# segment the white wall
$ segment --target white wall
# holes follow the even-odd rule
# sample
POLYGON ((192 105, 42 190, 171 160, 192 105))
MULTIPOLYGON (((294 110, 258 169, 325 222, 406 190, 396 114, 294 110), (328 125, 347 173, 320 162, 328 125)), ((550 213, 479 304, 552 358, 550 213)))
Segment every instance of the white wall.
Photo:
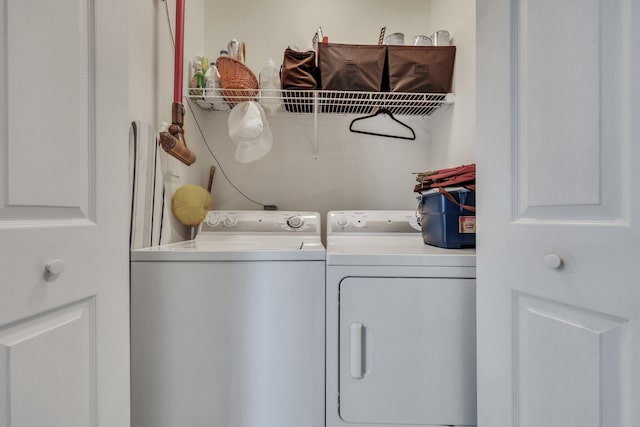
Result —
MULTIPOLYGON (((255 209, 260 208, 243 198, 224 178, 220 166, 235 185, 252 198, 262 202, 275 202, 280 209, 326 211, 334 209, 412 209, 416 207, 413 172, 473 162, 475 154, 475 0, 348 0, 327 0, 311 11, 307 4, 291 0, 244 0, 229 2, 190 0, 187 5, 185 64, 198 53, 213 59, 232 37, 247 43, 247 65, 257 74, 269 57, 280 63, 285 48, 290 45, 308 48, 315 30, 320 26, 332 42, 355 43, 376 43, 381 26, 387 26, 387 33, 403 32, 408 40, 415 34, 431 34, 434 30, 449 29, 457 46, 456 69, 453 76, 457 103, 440 110, 430 117, 400 117, 415 129, 417 141, 406 141, 355 134, 348 131, 349 122, 356 116, 338 115, 322 115, 318 117, 318 153, 313 155, 313 115, 281 114, 267 116, 274 138, 273 150, 265 157, 251 164, 240 164, 233 159, 234 147, 228 136, 227 113, 195 111, 210 147, 220 164, 208 153, 193 122, 187 116, 186 135, 189 145, 198 155, 198 161, 189 168, 180 166, 180 183, 194 182, 205 186, 210 165, 218 166, 213 187, 214 209, 255 209)), ((144 118, 157 123, 170 119, 173 59, 169 46, 164 4, 159 0, 152 2, 130 2, 131 70, 130 107, 132 118, 144 118)), ((168 0, 173 17, 174 0, 168 0)), ((185 67, 185 80, 190 74, 185 67)))
POLYGON ((447 164, 454 165, 475 162, 475 116, 476 109, 475 44, 476 37, 475 14, 475 0, 431 0, 431 8, 430 13, 431 25, 435 30, 446 29, 452 34, 452 44, 458 45, 454 74, 454 90, 456 98, 455 107, 439 119, 433 135, 435 141, 446 141, 442 144, 434 144, 429 156, 435 165, 447 164))
POLYGON ((430 0, 327 0, 316 3, 304 2, 297 0, 237 0, 232 2, 207 2, 206 9, 205 46, 211 58, 226 46, 228 41, 233 38, 246 43, 247 50, 246 63, 256 74, 270 57, 281 62, 284 49, 288 46, 297 46, 301 49, 311 48, 313 35, 319 26, 323 29, 324 35, 329 37, 329 42, 346 43, 377 44, 381 26, 386 26, 386 34, 401 32, 405 34, 405 41, 417 34, 431 34, 429 14, 430 0))

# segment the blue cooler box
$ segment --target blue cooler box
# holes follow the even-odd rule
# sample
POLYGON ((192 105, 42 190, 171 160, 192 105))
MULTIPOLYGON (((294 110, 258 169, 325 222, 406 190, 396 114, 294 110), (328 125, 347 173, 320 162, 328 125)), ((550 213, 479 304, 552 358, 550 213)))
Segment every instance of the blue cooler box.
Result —
MULTIPOLYGON (((421 223, 423 240, 427 244, 444 248, 452 248, 475 247, 476 238, 476 230, 475 213, 456 205, 439 192, 435 191, 422 194, 419 206, 419 211, 421 215, 421 223)), ((460 188, 446 189, 456 200, 462 204, 475 207, 475 192, 460 188)))

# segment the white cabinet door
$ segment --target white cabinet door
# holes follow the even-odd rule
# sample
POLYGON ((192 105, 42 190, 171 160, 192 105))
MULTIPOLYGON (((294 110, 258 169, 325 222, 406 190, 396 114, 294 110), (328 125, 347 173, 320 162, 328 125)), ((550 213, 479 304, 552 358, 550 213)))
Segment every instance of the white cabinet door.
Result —
POLYGON ((480 427, 630 427, 640 425, 640 285, 640 182, 634 173, 640 161, 640 0, 477 0, 478 117, 478 267, 478 422, 480 427))
POLYGON ((475 393, 475 281, 471 279, 445 278, 413 278, 347 277, 340 282, 340 337, 339 374, 340 418, 347 423, 358 423, 396 425, 474 425, 476 420, 475 393))
POLYGON ((129 426, 127 160, 126 4, 122 1, 78 0, 40 1, 35 0, 0 0, 0 427, 84 427, 91 426, 118 427, 129 426))

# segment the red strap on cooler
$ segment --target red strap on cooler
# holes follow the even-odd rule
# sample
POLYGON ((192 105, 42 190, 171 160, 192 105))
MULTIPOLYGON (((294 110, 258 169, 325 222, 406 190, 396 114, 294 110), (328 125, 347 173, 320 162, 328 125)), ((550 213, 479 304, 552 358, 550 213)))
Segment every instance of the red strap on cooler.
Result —
POLYGON ((475 206, 474 206, 463 204, 456 200, 445 188, 441 187, 438 189, 440 194, 441 194, 451 202, 460 207, 468 211, 472 212, 476 212, 476 210, 475 206))

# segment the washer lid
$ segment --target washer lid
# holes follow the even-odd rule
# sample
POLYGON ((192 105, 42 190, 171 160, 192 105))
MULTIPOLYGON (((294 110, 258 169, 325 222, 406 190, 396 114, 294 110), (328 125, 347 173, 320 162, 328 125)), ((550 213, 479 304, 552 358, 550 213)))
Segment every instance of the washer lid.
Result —
POLYGON ((230 235, 219 239, 203 241, 193 240, 160 246, 135 250, 131 252, 131 261, 282 261, 325 260, 325 249, 319 239, 302 239, 293 237, 277 236, 259 238, 255 236, 234 236, 230 235))

